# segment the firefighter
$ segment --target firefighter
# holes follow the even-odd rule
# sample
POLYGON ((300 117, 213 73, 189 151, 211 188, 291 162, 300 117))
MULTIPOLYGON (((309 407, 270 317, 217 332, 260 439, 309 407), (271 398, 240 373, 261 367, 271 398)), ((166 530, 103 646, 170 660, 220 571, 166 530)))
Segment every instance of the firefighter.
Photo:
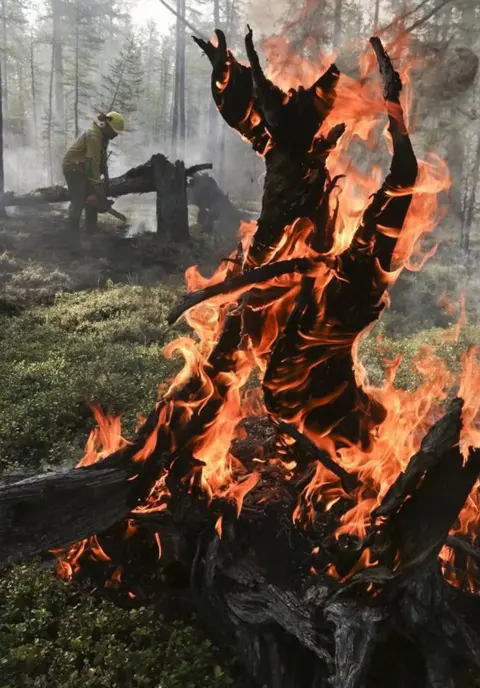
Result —
POLYGON ((85 208, 85 223, 87 231, 91 232, 96 230, 98 213, 106 212, 110 206, 107 196, 108 191, 101 179, 102 174, 107 181, 107 151, 109 142, 125 129, 125 124, 123 116, 113 111, 106 114, 100 113, 89 129, 80 136, 70 147, 63 158, 62 169, 68 188, 70 200, 69 219, 72 228, 78 231, 82 212, 85 208))

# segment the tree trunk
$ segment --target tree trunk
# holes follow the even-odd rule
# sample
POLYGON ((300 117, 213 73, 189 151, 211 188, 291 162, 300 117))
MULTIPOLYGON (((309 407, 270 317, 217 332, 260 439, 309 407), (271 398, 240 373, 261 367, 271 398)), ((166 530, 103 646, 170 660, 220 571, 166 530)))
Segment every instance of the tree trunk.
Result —
POLYGON ((183 162, 177 160, 174 165, 162 155, 154 155, 152 160, 156 197, 157 231, 161 240, 179 242, 188 241, 189 237, 186 173, 183 162))
MULTIPOLYGON (((178 149, 179 125, 179 79, 180 61, 179 57, 180 43, 180 35, 182 28, 180 16, 177 16, 176 23, 175 57, 174 68, 174 84, 172 110, 172 127, 171 150, 172 157, 175 157, 178 149)), ((177 12, 179 13, 181 9, 181 0, 177 0, 177 12)))
POLYGON ((161 88, 160 95, 161 99, 159 116, 160 128, 155 131, 155 138, 157 141, 161 133, 165 142, 166 132, 173 131, 173 121, 171 121, 169 115, 170 111, 169 106, 169 102, 171 90, 170 77, 170 60, 164 49, 161 61, 161 88))
POLYGON ((64 67, 63 50, 62 21, 61 0, 52 0, 53 40, 53 62, 55 93, 55 118, 58 123, 62 137, 65 138, 65 118, 64 95, 64 67))
POLYGON ((37 108, 37 92, 36 88, 35 67, 34 42, 33 33, 32 29, 30 36, 30 76, 32 96, 33 129, 34 144, 37 145, 38 137, 38 124, 37 119, 38 115, 37 108))
MULTIPOLYGON (((179 79, 178 92, 179 104, 178 108, 179 124, 179 146, 178 151, 179 157, 184 157, 184 151, 186 135, 186 112, 185 95, 186 59, 186 41, 184 21, 181 21, 179 39, 179 79)), ((179 0, 182 20, 185 20, 186 10, 186 0, 179 0)))
POLYGON ((0 217, 6 214, 5 206, 3 201, 5 188, 4 169, 4 137, 3 114, 3 84, 2 65, 0 59, 0 200, 0 217))
POLYGON ((381 0, 375 0, 374 11, 373 27, 373 31, 374 35, 376 33, 379 26, 380 6, 380 4, 381 0))
POLYGON ((179 157, 183 157, 182 152, 184 147, 186 130, 185 99, 185 67, 186 51, 185 28, 184 22, 185 16, 185 0, 177 0, 176 41, 175 66, 175 81, 173 107, 172 122, 172 156, 179 157))
MULTIPOLYGON (((452 184, 450 192, 450 198, 449 215, 458 223, 463 224, 465 216, 462 196, 463 176, 465 165, 465 141, 460 131, 455 130, 450 133, 446 147, 446 159, 452 178, 452 184)), ((460 237, 460 247, 464 243, 460 237)))
POLYGON ((477 187, 479 182, 480 166, 480 135, 478 135, 477 144, 473 166, 471 174, 470 186, 470 190, 465 215, 465 223, 462 240, 463 239, 462 247, 466 254, 468 254, 470 250, 470 245, 471 233, 475 212, 477 187))
POLYGON ((26 112, 25 101, 25 95, 26 91, 24 79, 24 69, 22 61, 20 59, 16 59, 18 90, 18 106, 20 121, 20 134, 23 147, 28 145, 26 112))
POLYGON ((49 178, 50 184, 53 184, 54 179, 53 156, 53 144, 52 140, 53 118, 53 99, 54 77, 55 53, 55 45, 52 44, 51 64, 49 80, 48 105, 47 116, 47 129, 46 133, 48 166, 49 178))
POLYGON ((337 48, 341 45, 343 29, 342 24, 342 20, 343 0, 335 0, 334 14, 333 43, 333 47, 337 48))
MULTIPOLYGON (((214 167, 215 169, 220 171, 221 165, 219 164, 221 159, 219 136, 219 131, 220 117, 214 101, 210 97, 209 101, 208 120, 208 139, 207 137, 208 154, 212 156, 214 167)), ((215 27, 222 28, 220 20, 220 0, 213 0, 213 21, 215 27)))
POLYGON ((8 64, 8 37, 6 0, 1 0, 2 28, 3 39, 2 42, 3 51, 2 60, 3 64, 2 66, 3 88, 3 108, 4 114, 8 119, 8 108, 9 98, 8 85, 9 81, 8 64))
POLYGON ((75 65, 74 102, 74 126, 75 138, 79 137, 79 98, 80 80, 79 73, 80 67, 79 42, 79 23, 77 19, 75 22, 75 65))

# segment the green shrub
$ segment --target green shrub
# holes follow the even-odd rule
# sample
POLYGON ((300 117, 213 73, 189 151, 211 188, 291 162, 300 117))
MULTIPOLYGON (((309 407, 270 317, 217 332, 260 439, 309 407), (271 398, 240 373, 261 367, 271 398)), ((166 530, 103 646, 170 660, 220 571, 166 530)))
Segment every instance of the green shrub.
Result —
POLYGON ((4 688, 160 688, 223 688, 232 684, 232 680, 218 664, 216 653, 210 642, 191 627, 166 623, 154 608, 122 609, 105 600, 99 601, 91 595, 56 580, 51 573, 33 566, 16 566, 0 582, 0 603, 2 610, 0 625, 0 685, 4 688))
POLYGON ((137 421, 137 414, 147 414, 156 403, 158 386, 176 371, 179 361, 165 361, 162 353, 166 342, 180 333, 167 328, 166 315, 178 296, 178 290, 163 287, 149 288, 122 286, 103 290, 58 296, 53 306, 35 308, 13 317, 0 316, 0 380, 0 468, 37 468, 45 464, 71 463, 80 457, 93 420, 88 403, 96 400, 110 415, 122 414, 125 435, 131 433, 137 421))
POLYGON ((445 296, 455 304, 459 304, 461 293, 465 296, 466 309, 470 316, 476 317, 478 308, 479 284, 476 273, 471 274, 452 251, 444 264, 434 260, 428 261, 420 272, 403 271, 390 293, 391 299, 391 306, 385 320, 386 330, 391 336, 408 336, 414 331, 420 331, 438 327, 444 328, 456 320, 439 305, 440 297, 445 296))
MULTIPOLYGON (((446 330, 435 328, 420 331, 408 337, 394 337, 384 335, 385 328, 382 323, 361 340, 359 351, 360 357, 368 372, 370 381, 377 386, 384 381, 384 374, 385 366, 381 360, 393 360, 397 355, 402 355, 402 361, 395 379, 396 386, 402 388, 410 390, 415 388, 422 380, 415 367, 414 360, 424 346, 431 347, 437 356, 444 361, 451 371, 457 373, 461 372, 461 357, 469 347, 480 343, 480 325, 466 326, 459 331, 458 341, 445 339, 446 330), (384 336, 380 344, 376 339, 378 333, 384 336)), ((449 329, 448 334, 453 335, 455 330, 449 329)))

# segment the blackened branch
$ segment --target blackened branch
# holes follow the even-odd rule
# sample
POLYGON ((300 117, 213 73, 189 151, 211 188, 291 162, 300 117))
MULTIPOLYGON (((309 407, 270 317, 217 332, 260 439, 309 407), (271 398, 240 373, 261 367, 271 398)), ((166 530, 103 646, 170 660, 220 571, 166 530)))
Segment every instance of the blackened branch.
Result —
POLYGON ((370 42, 377 58, 384 87, 384 99, 391 102, 399 103, 400 93, 402 89, 402 84, 399 73, 394 68, 390 58, 385 50, 381 41, 378 37, 371 37, 370 42))
MULTIPOLYGON (((318 259, 314 260, 306 258, 298 258, 294 259, 279 261, 250 270, 240 275, 197 291, 191 293, 176 307, 171 311, 168 317, 168 322, 171 326, 181 315, 191 308, 207 300, 220 295, 232 294, 246 287, 266 281, 286 274, 297 273, 303 274, 307 273, 319 263, 318 259)), ((326 262, 325 258, 319 262, 326 262)))
POLYGON ((300 452, 308 455, 313 459, 318 460, 327 469, 339 478, 345 491, 350 492, 362 485, 357 476, 351 474, 331 458, 328 453, 319 449, 312 440, 302 433, 295 427, 289 423, 281 422, 278 425, 279 432, 294 439, 300 452))

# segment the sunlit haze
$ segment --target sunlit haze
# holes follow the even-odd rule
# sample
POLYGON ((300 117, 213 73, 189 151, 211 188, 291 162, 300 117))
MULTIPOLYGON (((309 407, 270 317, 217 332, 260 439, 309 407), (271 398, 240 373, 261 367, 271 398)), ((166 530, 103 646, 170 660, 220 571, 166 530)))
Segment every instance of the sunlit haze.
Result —
POLYGON ((143 26, 153 19, 162 32, 166 32, 175 20, 174 15, 167 10, 161 3, 159 0, 139 0, 132 5, 131 15, 135 24, 139 26, 143 26))

